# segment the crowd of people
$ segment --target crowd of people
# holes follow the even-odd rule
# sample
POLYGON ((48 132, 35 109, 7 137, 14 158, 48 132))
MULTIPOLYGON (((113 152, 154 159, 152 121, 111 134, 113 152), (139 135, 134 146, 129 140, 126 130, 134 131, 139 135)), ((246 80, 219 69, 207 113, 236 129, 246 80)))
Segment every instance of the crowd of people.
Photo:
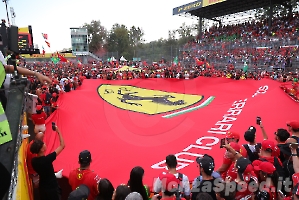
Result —
MULTIPOLYGON (((286 200, 299 198, 299 153, 298 149, 299 137, 299 121, 291 121, 286 124, 286 129, 282 128, 277 129, 275 133, 275 140, 270 140, 261 121, 259 121, 259 126, 261 131, 257 130, 254 126, 250 126, 243 134, 246 144, 240 144, 240 140, 243 135, 236 132, 228 131, 225 136, 221 141, 222 147, 226 149, 223 159, 222 165, 217 169, 215 169, 214 157, 206 154, 202 157, 198 157, 196 161, 198 168, 198 175, 192 182, 188 176, 177 171, 177 159, 175 155, 166 155, 166 162, 167 170, 157 175, 152 189, 143 183, 144 168, 137 166, 131 170, 128 182, 117 186, 113 186, 109 179, 100 176, 91 168, 92 160, 92 154, 87 150, 82 151, 78 156, 79 167, 71 171, 69 175, 69 183, 73 191, 69 194, 69 199, 85 199, 92 200, 96 199, 107 200, 123 200, 127 199, 142 200, 151 198, 153 200, 166 199, 218 200, 222 199, 229 200, 252 199, 262 200, 267 199, 281 199, 286 200), (261 142, 257 141, 258 133, 262 133, 263 139, 261 142)), ((54 173, 53 163, 65 147, 64 139, 58 127, 54 123, 53 128, 57 133, 60 141, 60 144, 56 150, 46 156, 45 154, 47 147, 43 140, 44 133, 39 130, 35 137, 31 142, 28 147, 27 161, 29 173, 34 186, 39 189, 40 199, 60 199, 61 191, 56 179, 59 175, 54 173)))
POLYGON ((184 60, 188 59, 194 55, 202 55, 209 60, 219 64, 227 63, 228 62, 235 63, 239 61, 248 61, 252 67, 256 66, 260 66, 287 67, 292 66, 292 61, 298 61, 299 57, 298 51, 299 37, 299 22, 298 18, 299 14, 296 12, 291 16, 275 17, 272 21, 272 27, 269 33, 268 22, 268 18, 260 21, 254 20, 239 24, 216 26, 210 28, 203 33, 202 37, 188 43, 184 48, 186 51, 182 58, 184 60))
MULTIPOLYGON (((122 65, 136 65, 134 69, 122 71, 119 62, 96 62, 92 64, 65 63, 57 64, 41 62, 31 63, 21 63, 20 65, 41 75, 39 79, 28 73, 30 82, 30 92, 38 96, 37 112, 31 116, 35 126, 35 139, 31 141, 28 147, 27 161, 29 175, 34 187, 38 188, 40 199, 47 199, 52 200, 61 198, 61 190, 56 179, 60 177, 60 173, 55 173, 53 163, 65 147, 63 135, 54 123, 52 128, 57 132, 60 143, 56 150, 45 156, 47 147, 43 140, 45 130, 45 119, 58 108, 57 99, 61 93, 74 91, 83 84, 85 79, 126 80, 135 79, 162 78, 192 79, 201 76, 209 77, 228 78, 237 80, 270 78, 284 83, 289 82, 297 84, 298 80, 298 70, 289 72, 285 70, 269 71, 258 68, 260 62, 270 66, 284 65, 283 69, 288 67, 292 68, 292 59, 299 57, 299 50, 293 46, 289 47, 255 48, 247 47, 248 43, 252 44, 269 43, 274 42, 269 36, 266 21, 261 21, 229 26, 213 28, 205 32, 200 42, 193 42, 186 45, 192 51, 184 51, 180 62, 175 65, 171 62, 152 64, 127 62, 122 65), (237 60, 248 61, 257 67, 250 70, 236 68, 234 64, 237 60), (217 64, 222 58, 228 58, 224 69, 218 69, 217 64), (232 51, 226 47, 233 39, 235 47, 232 51), (51 82, 43 85, 44 77, 51 77, 51 82), (186 59, 193 61, 185 64, 186 59)), ((79 167, 69 173, 69 183, 73 190, 69 195, 69 199, 131 200, 148 199, 156 200, 161 199, 211 200, 268 199, 299 199, 299 153, 298 149, 299 137, 299 121, 287 122, 287 129, 279 128, 275 133, 275 141, 270 140, 261 122, 260 127, 264 141, 256 141, 258 130, 252 126, 242 134, 234 132, 227 132, 222 147, 226 149, 222 164, 219 168, 215 169, 214 158, 207 154, 196 159, 198 170, 198 176, 192 182, 189 176, 176 171, 177 161, 175 155, 166 155, 167 170, 159 175, 151 188, 143 184, 144 169, 138 165, 131 170, 129 181, 124 184, 115 186, 106 178, 98 175, 92 168, 92 154, 87 150, 82 151, 78 156, 79 167), (242 136, 248 144, 238 144, 242 136)), ((290 18, 276 18, 273 22, 272 35, 280 40, 297 40, 297 28, 299 23, 297 12, 290 18)))

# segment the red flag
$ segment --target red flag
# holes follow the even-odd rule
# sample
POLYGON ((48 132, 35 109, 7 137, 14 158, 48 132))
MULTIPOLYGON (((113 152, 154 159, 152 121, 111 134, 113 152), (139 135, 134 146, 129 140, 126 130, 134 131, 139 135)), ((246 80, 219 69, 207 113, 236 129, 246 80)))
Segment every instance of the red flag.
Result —
POLYGON ((45 42, 50 49, 50 43, 47 41, 45 41, 45 42))
MULTIPOLYGON (((217 169, 222 163, 225 149, 220 149, 219 140, 225 137, 226 131, 235 131, 241 134, 248 127, 254 124, 256 116, 262 115, 263 123, 269 133, 274 133, 278 127, 286 127, 286 121, 298 119, 298 113, 293 110, 299 110, 299 105, 278 89, 281 83, 268 79, 263 79, 259 81, 251 80, 235 80, 223 78, 210 78, 201 77, 194 79, 187 80, 165 79, 140 79, 113 81, 97 79, 85 79, 80 89, 73 92, 65 93, 60 96, 58 101, 59 107, 46 122, 47 131, 44 140, 48 147, 46 154, 55 150, 59 144, 58 134, 51 133, 52 121, 59 125, 68 144, 76 144, 69 148, 65 148, 53 164, 56 172, 64 168, 63 175, 67 177, 72 170, 78 165, 77 154, 87 148, 91 152, 93 160, 92 165, 93 169, 100 169, 100 173, 105 175, 116 186, 128 180, 128 173, 114 173, 121 167, 123 172, 130 172, 133 166, 142 166, 146 172, 143 179, 143 184, 152 185, 157 175, 165 171, 165 156, 172 152, 178 157, 178 169, 190 177, 198 177, 198 172, 196 168, 196 157, 207 153, 214 157, 217 169), (275 107, 275 111, 279 116, 273 114, 273 105, 281 105, 275 107)), ((256 134, 256 141, 262 141, 262 134, 256 134)), ((274 134, 268 134, 269 139, 274 140, 274 134)), ((242 136, 240 143, 246 143, 242 136)))
POLYGON ((196 65, 199 66, 203 65, 204 63, 204 61, 202 61, 197 58, 195 59, 196 61, 196 65))
POLYGON ((44 39, 44 40, 48 40, 48 34, 42 33, 42 35, 44 39))
POLYGON ((69 62, 66 58, 58 53, 57 54, 57 55, 61 62, 69 62))

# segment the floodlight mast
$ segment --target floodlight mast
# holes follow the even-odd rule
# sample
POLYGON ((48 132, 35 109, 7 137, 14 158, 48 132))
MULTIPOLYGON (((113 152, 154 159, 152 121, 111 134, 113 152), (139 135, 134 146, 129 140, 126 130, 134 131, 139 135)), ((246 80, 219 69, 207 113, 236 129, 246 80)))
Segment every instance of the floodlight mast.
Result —
POLYGON ((8 19, 7 23, 8 21, 8 25, 10 28, 10 22, 8 10, 8 6, 7 3, 8 5, 8 0, 2 0, 2 2, 4 2, 6 7, 7 21, 8 19))

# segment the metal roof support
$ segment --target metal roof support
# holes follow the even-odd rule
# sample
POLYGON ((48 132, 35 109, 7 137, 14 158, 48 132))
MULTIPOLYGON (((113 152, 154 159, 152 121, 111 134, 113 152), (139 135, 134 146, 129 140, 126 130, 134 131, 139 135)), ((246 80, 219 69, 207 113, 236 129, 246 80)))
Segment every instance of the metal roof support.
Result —
POLYGON ((199 40, 203 39, 202 38, 202 18, 200 15, 199 20, 199 27, 198 32, 199 40))
POLYGON ((211 19, 209 20, 215 21, 219 23, 219 26, 223 25, 222 24, 221 20, 215 19, 211 19))
POLYGON ((273 7, 272 0, 269 0, 270 8, 269 12, 268 27, 268 35, 270 36, 273 34, 271 33, 272 25, 273 11, 273 7))

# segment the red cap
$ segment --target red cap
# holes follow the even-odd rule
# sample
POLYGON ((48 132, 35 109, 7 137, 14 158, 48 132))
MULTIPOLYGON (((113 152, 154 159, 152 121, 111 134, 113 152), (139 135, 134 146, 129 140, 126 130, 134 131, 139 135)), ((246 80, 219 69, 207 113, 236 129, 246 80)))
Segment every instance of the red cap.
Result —
POLYGON ((238 133, 229 131, 226 133, 226 138, 229 139, 240 139, 240 135, 238 133))
POLYGON ((291 128, 296 130, 299 129, 299 121, 291 121, 287 123, 287 126, 291 127, 291 128))
POLYGON ((254 160, 252 163, 253 166, 258 166, 264 161, 258 160, 254 160))
POLYGON ((269 140, 264 140, 261 145, 263 150, 270 149, 273 151, 274 151, 275 147, 275 143, 273 141, 269 140))
POLYGON ((54 97, 58 96, 56 95, 58 94, 54 92, 52 95, 54 97))
POLYGON ((42 106, 41 105, 37 105, 36 108, 36 110, 42 110, 42 106))
POLYGON ((268 174, 274 174, 272 173, 276 170, 275 166, 270 162, 268 162, 264 161, 266 162, 261 162, 260 165, 256 166, 254 166, 254 169, 257 171, 262 171, 268 174))
POLYGON ((229 144, 235 151, 240 152, 240 147, 237 143, 233 142, 229 143, 229 144))
POLYGON ((170 191, 175 188, 178 188, 178 186, 180 183, 179 179, 175 177, 175 175, 168 173, 162 173, 159 177, 159 178, 162 182, 163 189, 168 190, 166 191, 170 191))
POLYGON ((292 175, 293 185, 297 185, 295 184, 299 183, 299 173, 296 173, 292 175))
POLYGON ((293 189, 292 193, 298 195, 299 195, 299 191, 298 186, 299 186, 298 182, 299 184, 299 173, 296 173, 292 175, 293 185, 293 189))

